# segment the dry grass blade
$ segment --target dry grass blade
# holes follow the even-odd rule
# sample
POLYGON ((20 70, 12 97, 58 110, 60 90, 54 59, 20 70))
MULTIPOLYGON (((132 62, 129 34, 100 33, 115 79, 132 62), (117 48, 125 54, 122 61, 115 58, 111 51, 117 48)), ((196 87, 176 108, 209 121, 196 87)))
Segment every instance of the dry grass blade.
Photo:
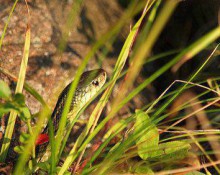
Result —
POLYGON ((120 89, 120 94, 119 92, 118 97, 113 103, 113 109, 118 106, 118 105, 125 96, 133 84, 134 81, 138 75, 141 68, 144 62, 144 59, 149 56, 149 54, 160 33, 174 10, 178 3, 178 1, 167 1, 165 5, 157 18, 148 36, 140 47, 137 52, 138 54, 135 55, 131 64, 129 68, 124 81, 120 89))
MULTIPOLYGON (((196 95, 196 94, 191 91, 186 91, 186 92, 182 94, 179 98, 176 99, 177 101, 173 103, 179 102, 178 103, 176 107, 177 107, 184 103, 184 102, 189 101, 190 105, 189 109, 190 108, 193 110, 191 111, 195 111, 201 108, 202 108, 202 106, 200 102, 199 104, 199 100, 196 95), (191 99, 194 99, 192 102, 191 99)), ((199 121, 200 125, 203 130, 214 130, 211 126, 211 124, 204 110, 202 110, 197 113, 196 114, 197 120, 199 121)), ((207 142, 208 140, 213 150, 217 152, 219 149, 220 151, 220 146, 218 140, 210 140, 209 137, 213 135, 207 135, 207 142)), ((220 156, 219 154, 215 154, 216 158, 219 160, 220 160, 220 156)), ((188 128, 187 126, 186 128, 188 128)))
MULTIPOLYGON (((108 99, 111 93, 116 81, 120 74, 128 57, 130 50, 131 47, 134 41, 134 37, 135 37, 139 27, 146 13, 147 12, 143 13, 141 18, 140 19, 133 28, 128 37, 122 49, 122 51, 119 56, 119 58, 116 64, 114 74, 112 79, 113 79, 112 83, 109 86, 105 92, 102 96, 99 103, 93 111, 93 112, 90 117, 87 125, 85 129, 79 137, 76 142, 69 155, 63 165, 59 173, 59 174, 63 174, 68 167, 72 162, 74 159, 72 155, 74 155, 76 150, 80 145, 89 132, 91 134, 92 133, 95 127, 99 117, 103 109, 108 101, 108 99)), ((78 160, 78 164, 81 160, 83 153, 84 155, 85 148, 81 153, 79 158, 78 160)), ((77 169, 77 164, 76 167, 77 169)))
POLYGON ((217 165, 219 165, 220 163, 219 159, 218 161, 212 162, 214 163, 209 163, 205 164, 192 167, 183 168, 179 169, 169 170, 167 172, 167 170, 160 172, 157 173, 157 175, 166 175, 179 173, 190 172, 196 170, 198 170, 205 167, 210 167, 214 165, 212 164, 217 165))
MULTIPOLYGON (((28 60, 30 45, 30 38, 31 32, 30 34, 30 29, 29 25, 27 25, 25 41, 23 56, 20 69, 19 76, 16 88, 15 93, 22 93, 23 87, 24 84, 26 71, 28 60)), ((3 143, 1 150, 1 159, 0 161, 4 161, 7 155, 7 153, 10 143, 10 141, 8 142, 5 140, 11 139, 12 136, 15 123, 17 114, 15 111, 12 111, 10 114, 8 121, 8 124, 6 129, 4 138, 3 143)))
MULTIPOLYGON (((153 3, 149 6, 148 1, 142 13, 142 15, 140 19, 137 23, 133 28, 126 41, 124 45, 123 52, 121 52, 122 54, 120 55, 118 60, 119 60, 116 64, 116 65, 120 65, 118 70, 115 71, 115 75, 112 76, 117 80, 120 74, 129 55, 131 49, 138 33, 139 31, 140 26, 147 12, 147 10, 153 3), (119 75, 118 76, 114 76, 117 75, 119 75)), ((100 104, 99 102, 96 107, 90 117, 87 125, 85 130, 85 134, 84 139, 87 134, 91 134, 94 130, 96 126, 102 111, 108 101, 108 99, 112 91, 114 84, 115 86, 115 81, 113 81, 103 95, 100 100, 100 104)), ((77 168, 85 151, 85 148, 80 155, 80 156, 77 162, 75 169, 77 168)))

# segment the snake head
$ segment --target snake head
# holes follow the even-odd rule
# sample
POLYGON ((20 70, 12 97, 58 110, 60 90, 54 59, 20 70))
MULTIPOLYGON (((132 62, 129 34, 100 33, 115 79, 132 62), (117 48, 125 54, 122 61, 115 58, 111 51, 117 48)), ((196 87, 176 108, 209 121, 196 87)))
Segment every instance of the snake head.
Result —
POLYGON ((81 76, 81 78, 79 82, 77 90, 78 89, 85 89, 89 87, 94 88, 100 89, 105 83, 107 75, 105 71, 102 69, 97 69, 89 71, 83 73, 81 76))
POLYGON ((75 93, 74 98, 72 103, 75 105, 80 106, 80 107, 86 104, 90 99, 94 97, 97 92, 102 88, 106 81, 107 76, 106 72, 102 69, 95 69, 97 70, 93 70, 85 72, 82 75, 75 93))

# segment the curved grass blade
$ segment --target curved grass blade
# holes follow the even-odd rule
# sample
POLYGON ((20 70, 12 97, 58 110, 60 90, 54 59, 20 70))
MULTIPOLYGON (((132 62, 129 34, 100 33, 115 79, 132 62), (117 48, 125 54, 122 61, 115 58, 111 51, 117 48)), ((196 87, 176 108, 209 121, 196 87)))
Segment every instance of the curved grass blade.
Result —
POLYGON ((90 116, 89 121, 85 129, 79 138, 76 142, 72 150, 70 151, 69 156, 68 156, 60 170, 59 174, 63 174, 68 168, 75 159, 76 157, 74 156, 75 154, 76 149, 80 146, 83 141, 88 133, 89 133, 90 127, 91 129, 93 123, 96 119, 97 115, 99 115, 106 104, 111 93, 115 83, 117 79, 120 74, 129 54, 132 43, 133 45, 134 38, 139 27, 146 13, 144 13, 142 17, 138 21, 133 28, 130 33, 126 40, 118 59, 115 67, 114 74, 112 78, 113 81, 112 84, 110 84, 108 88, 103 95, 100 100, 100 102, 93 111, 92 115, 90 116))

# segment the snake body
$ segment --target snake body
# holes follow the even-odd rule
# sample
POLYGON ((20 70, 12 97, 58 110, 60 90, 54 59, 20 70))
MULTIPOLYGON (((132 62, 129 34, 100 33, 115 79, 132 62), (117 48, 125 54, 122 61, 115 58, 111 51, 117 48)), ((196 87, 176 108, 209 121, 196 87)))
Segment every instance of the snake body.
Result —
MULTIPOLYGON (((98 69, 94 70, 88 71, 82 74, 74 95, 72 100, 68 115, 67 116, 67 123, 71 123, 72 119, 73 120, 76 115, 89 100, 95 96, 98 91, 102 88, 105 83, 107 77, 106 72, 102 69, 98 69)), ((54 132, 55 136, 58 129, 59 123, 62 113, 68 94, 72 81, 61 93, 57 101, 56 105, 52 114, 51 118, 53 122, 54 132)), ((48 142, 45 143, 37 147, 37 152, 41 155, 40 160, 41 161, 45 161, 49 158, 48 142)), ((48 134, 49 128, 47 124, 43 132, 44 134, 48 134)))
MULTIPOLYGON (((93 70, 85 72, 81 75, 81 78, 75 91, 67 118, 67 122, 70 123, 74 118, 74 117, 91 98, 95 96, 98 91, 102 88, 105 83, 107 77, 106 72, 102 69, 95 69, 97 70, 93 70)), ((56 136, 56 133, 58 129, 59 123, 65 103, 67 98, 71 83, 61 92, 61 93, 58 99, 55 107, 51 117, 54 127, 54 133, 56 136)), ((12 141, 10 146, 9 149, 8 155, 5 162, 7 164, 0 164, 0 174, 2 173, 1 168, 1 166, 6 166, 12 163, 12 164, 15 163, 18 158, 17 152, 13 150, 17 146, 21 144, 19 140, 20 130, 17 128, 20 128, 21 123, 19 118, 17 118, 16 124, 16 128, 14 131, 12 141)), ((42 156, 40 160, 42 162, 47 160, 50 153, 47 152, 47 147, 49 146, 48 142, 41 144, 40 146, 39 144, 36 148, 37 157, 42 156)), ((48 134, 49 128, 47 125, 43 131, 44 134, 48 134)), ((4 130, 0 132, 0 134, 4 135, 4 130)), ((2 139, 0 139, 0 145, 2 145, 2 139)), ((0 122, 2 126, 2 121, 0 121, 0 122)))

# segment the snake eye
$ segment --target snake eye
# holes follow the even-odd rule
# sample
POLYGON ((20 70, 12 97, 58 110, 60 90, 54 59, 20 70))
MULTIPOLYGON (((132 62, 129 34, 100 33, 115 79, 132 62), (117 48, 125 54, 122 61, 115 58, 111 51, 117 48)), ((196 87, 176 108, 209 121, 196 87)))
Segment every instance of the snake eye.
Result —
POLYGON ((98 86, 99 84, 100 83, 96 80, 92 81, 92 83, 94 86, 98 86))

